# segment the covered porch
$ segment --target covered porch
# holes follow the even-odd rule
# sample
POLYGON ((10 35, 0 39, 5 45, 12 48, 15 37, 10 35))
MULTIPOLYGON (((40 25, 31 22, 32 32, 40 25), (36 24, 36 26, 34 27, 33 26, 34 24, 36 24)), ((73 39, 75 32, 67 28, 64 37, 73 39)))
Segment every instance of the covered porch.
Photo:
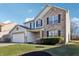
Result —
POLYGON ((43 30, 41 29, 33 29, 35 30, 31 30, 29 31, 33 34, 33 38, 35 44, 36 43, 43 37, 43 30))

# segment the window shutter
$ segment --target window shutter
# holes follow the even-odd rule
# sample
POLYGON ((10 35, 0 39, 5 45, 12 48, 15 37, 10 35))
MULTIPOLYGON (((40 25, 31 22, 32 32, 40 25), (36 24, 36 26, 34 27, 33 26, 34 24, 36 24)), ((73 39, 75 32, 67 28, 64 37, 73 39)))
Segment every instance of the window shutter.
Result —
POLYGON ((58 23, 60 23, 61 19, 61 14, 58 14, 58 23))
POLYGON ((31 22, 30 25, 30 30, 32 26, 31 27, 31 22))
POLYGON ((41 21, 41 27, 42 25, 42 19, 41 21))
POLYGON ((58 30, 58 36, 61 36, 61 32, 62 31, 58 30))
POLYGON ((38 21, 36 21, 36 27, 38 27, 38 21))
POLYGON ((49 24, 49 17, 47 17, 47 24, 49 24))
POLYGON ((47 37, 49 37, 49 31, 47 31, 47 37))

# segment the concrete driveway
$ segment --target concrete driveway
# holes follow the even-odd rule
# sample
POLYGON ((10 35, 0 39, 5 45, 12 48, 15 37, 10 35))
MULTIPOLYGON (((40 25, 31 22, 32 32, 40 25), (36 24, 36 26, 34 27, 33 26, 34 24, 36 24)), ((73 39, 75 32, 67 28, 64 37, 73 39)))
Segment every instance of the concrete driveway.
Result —
POLYGON ((17 43, 0 43, 0 47, 11 45, 15 45, 17 43))

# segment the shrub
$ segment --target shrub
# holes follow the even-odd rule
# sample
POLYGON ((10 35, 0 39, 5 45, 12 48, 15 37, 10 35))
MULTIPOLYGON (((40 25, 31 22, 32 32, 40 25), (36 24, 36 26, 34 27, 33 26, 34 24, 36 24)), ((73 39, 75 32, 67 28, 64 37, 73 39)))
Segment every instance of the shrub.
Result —
POLYGON ((10 38, 6 38, 5 37, 4 42, 8 43, 12 41, 11 40, 10 38))
POLYGON ((64 38, 58 37, 51 37, 49 38, 42 38, 41 40, 41 44, 52 45, 54 45, 58 43, 62 43, 63 39, 64 38))
POLYGON ((2 38, 3 42, 7 42, 5 43, 11 42, 11 38, 10 40, 9 35, 6 35, 2 36, 2 38))

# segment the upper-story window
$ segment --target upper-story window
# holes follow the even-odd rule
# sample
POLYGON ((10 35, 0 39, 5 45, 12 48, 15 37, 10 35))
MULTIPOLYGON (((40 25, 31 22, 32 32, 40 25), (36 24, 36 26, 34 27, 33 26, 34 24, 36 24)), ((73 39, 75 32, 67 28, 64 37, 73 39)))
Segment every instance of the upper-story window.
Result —
POLYGON ((57 15, 55 16, 54 17, 54 24, 57 24, 59 20, 58 17, 58 15, 57 15))
POLYGON ((41 27, 42 25, 42 20, 37 20, 36 23, 36 27, 41 27))
POLYGON ((35 27, 35 22, 31 22, 30 25, 30 29, 34 29, 35 27))
POLYGON ((49 17, 49 24, 54 24, 54 16, 50 16, 52 17, 49 17))
POLYGON ((35 22, 33 22, 33 30, 35 27, 35 22))
POLYGON ((61 14, 59 14, 57 15, 48 17, 47 20, 47 24, 55 24, 60 23, 61 19, 61 14))

